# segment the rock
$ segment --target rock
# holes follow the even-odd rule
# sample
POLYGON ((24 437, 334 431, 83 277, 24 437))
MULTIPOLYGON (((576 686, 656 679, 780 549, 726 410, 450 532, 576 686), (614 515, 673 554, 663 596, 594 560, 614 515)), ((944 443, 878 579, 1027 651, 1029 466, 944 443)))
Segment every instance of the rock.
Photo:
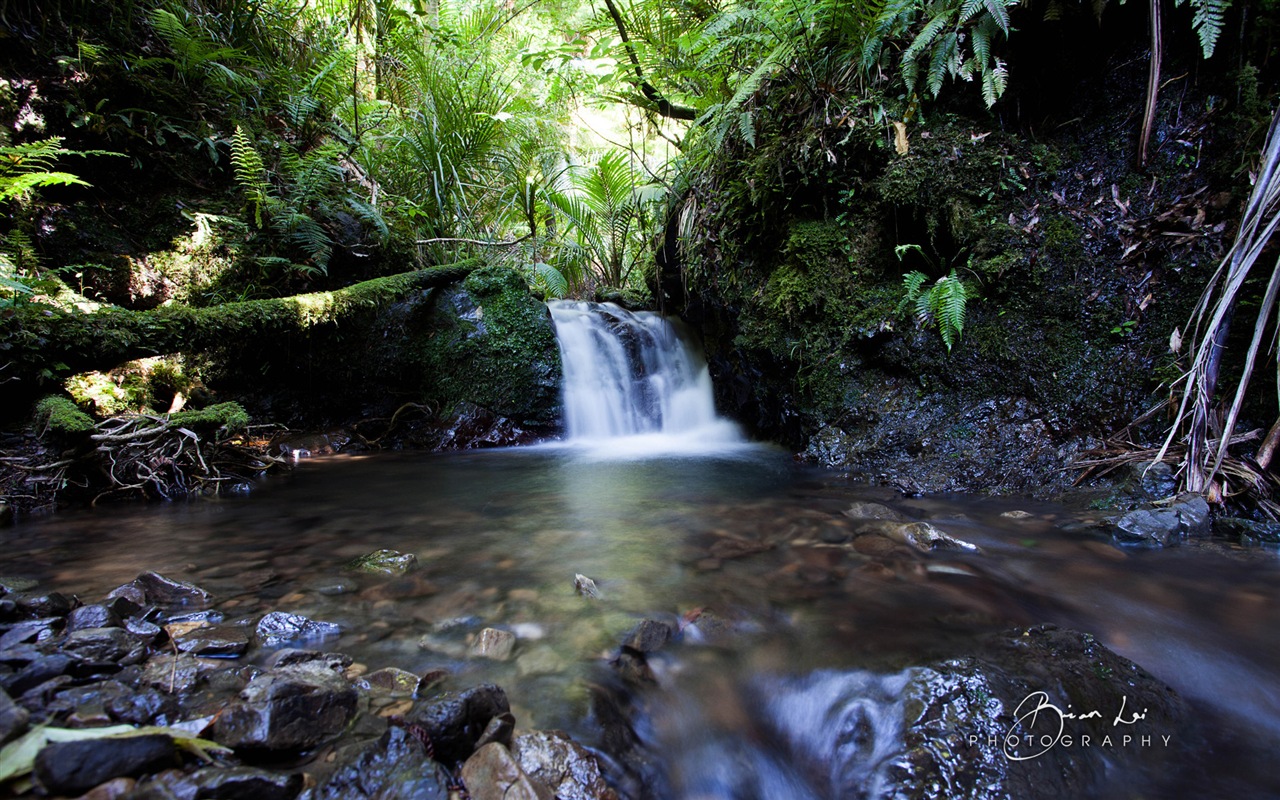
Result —
POLYGON ((673 626, 669 623, 653 619, 645 619, 634 628, 622 642, 622 647, 644 654, 654 652, 665 646, 673 637, 674 633, 673 626))
POLYGON ((574 587, 576 592, 580 595, 589 599, 601 599, 602 596, 594 580, 582 574, 575 574, 574 579, 574 587))
POLYGON ((34 579, 14 576, 0 576, 0 595, 7 595, 27 591, 37 586, 38 582, 34 579))
POLYGON ((353 593, 359 590, 359 584, 352 580, 339 578, 315 582, 313 586, 314 590, 322 595, 329 596, 335 596, 353 593))
POLYGON ((1173 467, 1167 463, 1143 461, 1128 465, 1128 471, 1132 479, 1143 496, 1150 500, 1157 500, 1173 496, 1177 490, 1177 480, 1173 467))
POLYGON ((262 646, 273 647, 289 642, 316 640, 340 635, 340 627, 334 623, 315 621, 301 615, 278 612, 271 612, 262 617, 255 628, 258 638, 262 646))
POLYGON ((55 617, 64 617, 71 611, 74 606, 73 602, 59 592, 51 592, 45 595, 31 596, 25 596, 19 595, 14 598, 19 608, 24 610, 31 616, 44 618, 55 617))
POLYGON ((201 606, 208 605, 212 599, 208 592, 188 582, 171 579, 154 572, 149 571, 141 574, 132 582, 119 587, 108 595, 108 599, 123 597, 139 605, 182 606, 188 605, 201 606))
MULTIPOLYGON (((104 601, 101 605, 121 620, 127 620, 143 610, 144 602, 136 602, 125 594, 121 594, 104 601)), ((145 595, 138 589, 136 593, 145 602, 145 595)))
POLYGON ((154 643, 157 638, 163 633, 163 629, 159 626, 152 622, 137 618, 125 619, 123 625, 125 630, 137 637, 143 642, 149 644, 154 643))
POLYGON ((52 655, 38 657, 13 674, 0 678, 0 687, 14 697, 19 697, 29 691, 53 679, 65 675, 79 660, 65 654, 56 653, 52 655))
POLYGON ((183 798, 189 797, 193 800, 293 800, 302 790, 304 783, 303 775, 296 773, 287 773, 243 766, 215 766, 201 769, 189 775, 181 775, 171 782, 168 788, 171 796, 183 798))
POLYGON ((1120 517, 1115 523, 1114 539, 1123 544, 1136 544, 1148 546, 1173 546, 1186 537, 1202 537, 1210 534, 1210 510, 1205 498, 1198 495, 1186 494, 1179 497, 1176 502, 1165 508, 1135 510, 1120 517))
POLYGON ((107 628, 120 627, 121 619, 113 610, 104 605, 86 605, 72 610, 67 618, 66 626, 68 631, 75 631, 94 628, 107 628))
POLYGON ((471 755, 477 742, 493 717, 510 712, 508 700, 502 689, 490 684, 484 684, 458 694, 446 693, 429 704, 414 710, 407 716, 409 722, 426 730, 433 745, 436 759, 448 766, 463 761, 471 755))
POLYGON ((1034 515, 1024 510, 1010 510, 1000 514, 1000 517, 1009 519, 1022 520, 1032 518, 1034 515))
POLYGON ((125 777, 119 777, 103 783, 81 796, 80 800, 118 800, 127 796, 133 791, 137 783, 133 778, 125 777))
POLYGON ((876 534, 861 535, 853 541, 852 546, 855 551, 864 555, 880 558, 886 557, 898 549, 899 545, 892 540, 882 535, 876 534))
POLYGON ((953 549, 980 552, 977 546, 954 537, 926 522, 914 522, 916 523, 897 524, 891 523, 883 526, 882 533, 891 540, 907 545, 924 552, 940 549, 953 549))
POLYGON ((402 727, 393 726, 375 743, 366 749, 350 764, 335 771, 330 778, 312 793, 313 800, 450 800, 449 779, 441 765, 431 760, 423 743, 402 727))
POLYGON ((248 636, 243 628, 230 625, 220 625, 195 629, 182 636, 175 637, 174 642, 179 651, 206 658, 236 658, 244 654, 248 647, 248 636))
POLYGON ((1214 523, 1214 531, 1222 536, 1246 538, 1270 544, 1280 543, 1280 523, 1272 522, 1260 522, 1241 518, 1223 517, 1217 519, 1214 523))
POLYGON ((0 528, 12 526, 14 524, 15 514, 13 507, 6 503, 0 502, 0 528))
POLYGON ((360 557, 348 563, 348 569, 363 572, 398 576, 403 575, 416 566, 417 560, 416 555, 388 549, 381 549, 360 557))
POLYGON ((173 719, 178 711, 178 704, 174 699, 153 688, 143 688, 137 691, 132 691, 109 700, 106 709, 113 718, 122 722, 137 725, 153 724, 161 714, 165 714, 169 719, 173 719))
POLYGON ((515 635, 509 631, 490 628, 484 628, 479 633, 475 641, 468 650, 471 656, 503 661, 509 659, 514 649, 516 641, 515 635))
POLYGON ((146 686, 150 686, 170 694, 184 694, 190 692, 197 684, 205 672, 209 671, 210 667, 195 657, 188 654, 175 655, 169 654, 162 654, 153 657, 147 662, 140 679, 140 683, 146 686))
POLYGON ((490 721, 482 735, 477 741, 476 746, 477 750, 491 743, 496 743, 508 748, 511 746, 515 725, 515 718, 513 714, 505 713, 493 717, 490 721))
POLYGON ((106 628, 92 628, 74 631, 68 635, 63 645, 64 650, 86 660, 104 662, 121 660, 139 645, 139 641, 124 629, 113 627, 106 628))
POLYGON ((0 746, 4 745, 24 732, 27 726, 29 718, 29 712, 24 708, 15 704, 10 697, 4 690, 0 690, 0 746))
POLYGON ((556 800, 552 792, 545 785, 533 780, 525 773, 507 748, 500 744, 490 743, 478 749, 465 763, 461 772, 463 782, 472 800, 556 800))
POLYGON ((175 758, 175 746, 171 737, 161 734, 146 734, 134 736, 102 738, 89 740, 54 743, 42 748, 35 759, 34 774, 38 783, 52 794, 78 795, 114 778, 139 775, 175 758))
POLYGON ((63 618, 51 617, 23 621, 12 626, 7 632, 0 636, 0 650, 8 650, 19 645, 45 640, 62 629, 64 622, 63 618))
POLYGON ((318 663, 324 667, 335 672, 340 672, 351 666, 354 660, 350 657, 344 654, 301 649, 285 648, 272 653, 265 663, 266 667, 270 669, 287 666, 311 663, 318 663))
POLYGON ((897 522, 905 522, 909 521, 908 517, 889 507, 879 503, 864 501, 855 501, 841 513, 850 518, 856 520, 885 520, 897 522))
POLYGON ((559 731, 534 731, 516 736, 512 751, 522 770, 537 782, 549 787, 556 800, 618 800, 618 795, 609 787, 604 779, 599 758, 559 731))
POLYGON ((241 693, 242 701, 233 703, 222 710, 213 727, 213 740, 230 747, 255 750, 288 751, 307 749, 330 739, 342 732, 355 714, 358 697, 356 690, 343 678, 331 670, 317 664, 304 664, 279 669, 253 679, 241 693))
POLYGON ((381 694, 404 695, 412 695, 416 693, 421 682, 421 678, 416 674, 396 668, 385 668, 366 675, 361 679, 370 690, 381 694))

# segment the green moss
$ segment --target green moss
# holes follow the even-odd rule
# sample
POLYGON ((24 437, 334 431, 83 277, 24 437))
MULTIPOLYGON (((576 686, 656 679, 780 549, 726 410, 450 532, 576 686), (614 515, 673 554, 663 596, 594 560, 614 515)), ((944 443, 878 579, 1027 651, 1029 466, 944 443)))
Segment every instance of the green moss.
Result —
POLYGON ((250 416, 240 404, 233 402, 224 402, 196 410, 179 412, 170 416, 170 420, 173 424, 188 428, 217 427, 224 429, 226 433, 234 433, 245 429, 250 421, 250 416))
POLYGON ((49 395, 39 401, 36 406, 34 414, 37 425, 52 431, 65 434, 85 434, 95 430, 94 420, 69 399, 58 395, 49 395))
POLYGON ((539 425, 553 422, 558 404, 561 372, 558 347, 547 307, 531 295, 521 274, 505 267, 489 267, 473 271, 460 288, 446 291, 437 300, 423 330, 417 336, 416 358, 423 364, 426 377, 422 392, 445 409, 460 403, 473 403, 500 415, 539 425))

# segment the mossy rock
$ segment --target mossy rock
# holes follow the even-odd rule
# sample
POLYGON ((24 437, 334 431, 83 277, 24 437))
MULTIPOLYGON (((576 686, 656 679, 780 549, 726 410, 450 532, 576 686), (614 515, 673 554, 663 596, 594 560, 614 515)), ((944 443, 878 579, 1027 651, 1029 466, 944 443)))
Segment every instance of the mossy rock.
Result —
POLYGON ((347 564, 347 569, 353 571, 394 576, 404 575, 417 565, 417 557, 411 553, 403 553, 389 549, 381 549, 354 559, 347 564))
POLYGON ((460 286, 439 291, 416 322, 411 358, 422 377, 422 394, 446 411, 466 402, 525 424, 548 425, 556 423, 560 414, 561 363, 553 324, 547 307, 530 293, 524 280, 516 271, 500 267, 490 267, 474 271, 460 286))

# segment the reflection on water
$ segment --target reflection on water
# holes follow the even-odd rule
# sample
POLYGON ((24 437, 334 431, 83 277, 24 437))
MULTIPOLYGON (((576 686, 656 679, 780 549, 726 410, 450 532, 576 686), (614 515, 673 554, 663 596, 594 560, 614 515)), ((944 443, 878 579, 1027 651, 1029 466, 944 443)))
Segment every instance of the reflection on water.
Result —
MULTIPOLYGON (((689 796, 741 779, 733 772, 750 749, 763 795, 806 797, 788 761, 760 741, 707 735, 706 717, 728 714, 709 728, 733 730, 732 703, 715 703, 764 674, 793 675, 792 697, 849 691, 849 674, 866 669, 867 695, 893 696, 888 685, 903 668, 962 653, 975 637, 1015 625, 1049 622, 1087 631, 1183 692, 1215 724, 1224 784, 1253 797, 1280 791, 1261 754, 1280 741, 1280 580, 1271 554, 1241 560, 1190 547, 1159 552, 1123 553, 1088 535, 1062 530, 1078 517, 1054 506, 1001 499, 907 498, 828 475, 798 470, 776 451, 760 448, 719 459, 659 458, 632 461, 589 458, 574 450, 494 451, 459 455, 340 458, 304 463, 294 477, 265 484, 250 497, 60 514, 3 532, 3 574, 22 574, 90 601, 150 568, 212 590, 230 620, 282 609, 340 623, 345 633, 327 646, 349 653, 370 667, 448 668, 457 686, 492 680, 507 688, 522 726, 563 728, 591 740, 586 684, 627 631, 643 616, 696 617, 705 608, 735 631, 733 656, 719 655, 711 668, 669 662, 698 688, 683 717, 667 718, 663 742, 695 741, 705 752, 704 769, 687 781, 689 796), (981 546, 983 554, 939 553, 924 557, 888 545, 876 550, 848 545, 851 521, 841 513, 854 500, 878 501, 981 546), (354 557, 384 547, 417 554, 419 569, 396 580, 353 574, 343 568, 354 557), (506 663, 467 658, 469 638, 485 626, 506 627, 518 635, 516 655, 506 663), (593 577, 604 597, 587 601, 572 590, 575 572, 593 577), (842 681, 825 680, 823 669, 841 669, 842 681)), ((809 729, 787 721, 802 709, 778 707, 772 733, 799 747, 809 729)), ((874 783, 884 753, 864 750, 857 774, 874 783)), ((861 727, 874 731, 886 718, 866 707, 861 727)))

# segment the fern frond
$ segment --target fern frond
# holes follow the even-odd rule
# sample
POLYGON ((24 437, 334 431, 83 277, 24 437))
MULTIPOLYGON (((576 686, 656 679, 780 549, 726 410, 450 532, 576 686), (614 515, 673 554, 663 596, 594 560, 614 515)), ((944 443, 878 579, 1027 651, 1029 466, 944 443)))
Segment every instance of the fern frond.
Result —
POLYGON ((570 291, 569 283, 561 271, 546 263, 538 263, 533 265, 535 287, 540 288, 547 298, 561 298, 566 296, 570 291))
POLYGON ((1190 0, 1194 9, 1193 20, 1193 26, 1198 36, 1202 49, 1203 56, 1206 60, 1213 55, 1218 39, 1224 24, 1225 11, 1230 7, 1230 0, 1190 0))
POLYGON ((237 181, 253 208, 255 223, 260 229, 263 225, 263 209, 267 205, 270 188, 268 183, 264 164, 254 145, 252 138, 242 125, 237 125, 231 141, 231 158, 237 181))
POLYGON ((1007 38, 1010 24, 1008 6, 1020 0, 984 0, 984 4, 988 13, 1007 38))

